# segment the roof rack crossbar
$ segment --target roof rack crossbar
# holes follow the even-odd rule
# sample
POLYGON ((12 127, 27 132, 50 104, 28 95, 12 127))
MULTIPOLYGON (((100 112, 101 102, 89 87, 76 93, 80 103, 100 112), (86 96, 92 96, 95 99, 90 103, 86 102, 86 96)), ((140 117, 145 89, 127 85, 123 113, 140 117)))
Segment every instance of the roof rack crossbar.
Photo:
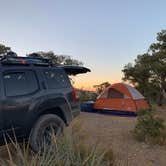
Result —
POLYGON ((38 58, 34 57, 36 58, 30 57, 14 57, 6 56, 2 56, 0 59, 1 64, 12 65, 31 65, 29 64, 35 65, 48 66, 52 66, 52 64, 50 60, 45 58, 40 58, 36 57, 38 58))

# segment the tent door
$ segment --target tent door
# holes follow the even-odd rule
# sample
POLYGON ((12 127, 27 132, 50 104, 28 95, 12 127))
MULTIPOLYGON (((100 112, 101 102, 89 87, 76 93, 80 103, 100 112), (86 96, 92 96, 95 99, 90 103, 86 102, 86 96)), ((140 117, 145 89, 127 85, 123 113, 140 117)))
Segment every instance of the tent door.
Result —
POLYGON ((125 106, 125 103, 124 94, 123 94, 117 90, 112 88, 111 87, 108 91, 108 94, 106 99, 105 100, 105 106, 109 108, 111 110, 123 110, 125 106))

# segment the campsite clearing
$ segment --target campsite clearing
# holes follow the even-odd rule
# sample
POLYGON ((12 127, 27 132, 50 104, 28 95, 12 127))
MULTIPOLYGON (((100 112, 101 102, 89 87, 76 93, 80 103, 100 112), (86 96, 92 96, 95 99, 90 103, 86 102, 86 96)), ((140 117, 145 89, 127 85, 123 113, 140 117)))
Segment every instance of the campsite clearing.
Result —
MULTIPOLYGON (((132 135, 131 131, 134 127, 136 123, 136 118, 134 117, 122 117, 109 115, 105 115, 93 113, 88 113, 82 112, 79 118, 75 120, 74 124, 75 122, 76 124, 78 120, 81 125, 81 131, 85 133, 86 137, 85 141, 90 144, 94 144, 96 143, 103 148, 108 149, 112 149, 114 154, 115 161, 115 165, 120 166, 165 166, 166 164, 166 147, 162 147, 157 145, 148 145, 144 143, 138 142, 132 137, 132 135)), ((160 114, 162 114, 162 117, 166 119, 166 113, 162 111, 160 114)))

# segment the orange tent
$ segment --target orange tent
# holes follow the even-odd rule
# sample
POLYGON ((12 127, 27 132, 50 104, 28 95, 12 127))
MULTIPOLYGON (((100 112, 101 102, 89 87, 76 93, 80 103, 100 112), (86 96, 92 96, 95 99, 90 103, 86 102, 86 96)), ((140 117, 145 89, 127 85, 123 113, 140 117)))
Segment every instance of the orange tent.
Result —
POLYGON ((94 104, 94 109, 101 110, 109 110, 120 111, 133 112, 133 113, 140 109, 148 108, 149 106, 145 99, 145 97, 138 91, 133 87, 127 84, 123 83, 118 83, 114 84, 109 87, 99 96, 94 104))

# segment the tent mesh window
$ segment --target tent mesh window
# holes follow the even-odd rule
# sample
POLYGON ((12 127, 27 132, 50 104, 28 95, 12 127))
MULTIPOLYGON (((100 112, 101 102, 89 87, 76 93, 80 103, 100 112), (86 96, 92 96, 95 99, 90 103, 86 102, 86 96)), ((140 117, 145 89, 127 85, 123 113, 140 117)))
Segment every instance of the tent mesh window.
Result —
POLYGON ((120 92, 112 88, 108 90, 108 94, 107 98, 124 98, 124 94, 123 94, 120 92))

